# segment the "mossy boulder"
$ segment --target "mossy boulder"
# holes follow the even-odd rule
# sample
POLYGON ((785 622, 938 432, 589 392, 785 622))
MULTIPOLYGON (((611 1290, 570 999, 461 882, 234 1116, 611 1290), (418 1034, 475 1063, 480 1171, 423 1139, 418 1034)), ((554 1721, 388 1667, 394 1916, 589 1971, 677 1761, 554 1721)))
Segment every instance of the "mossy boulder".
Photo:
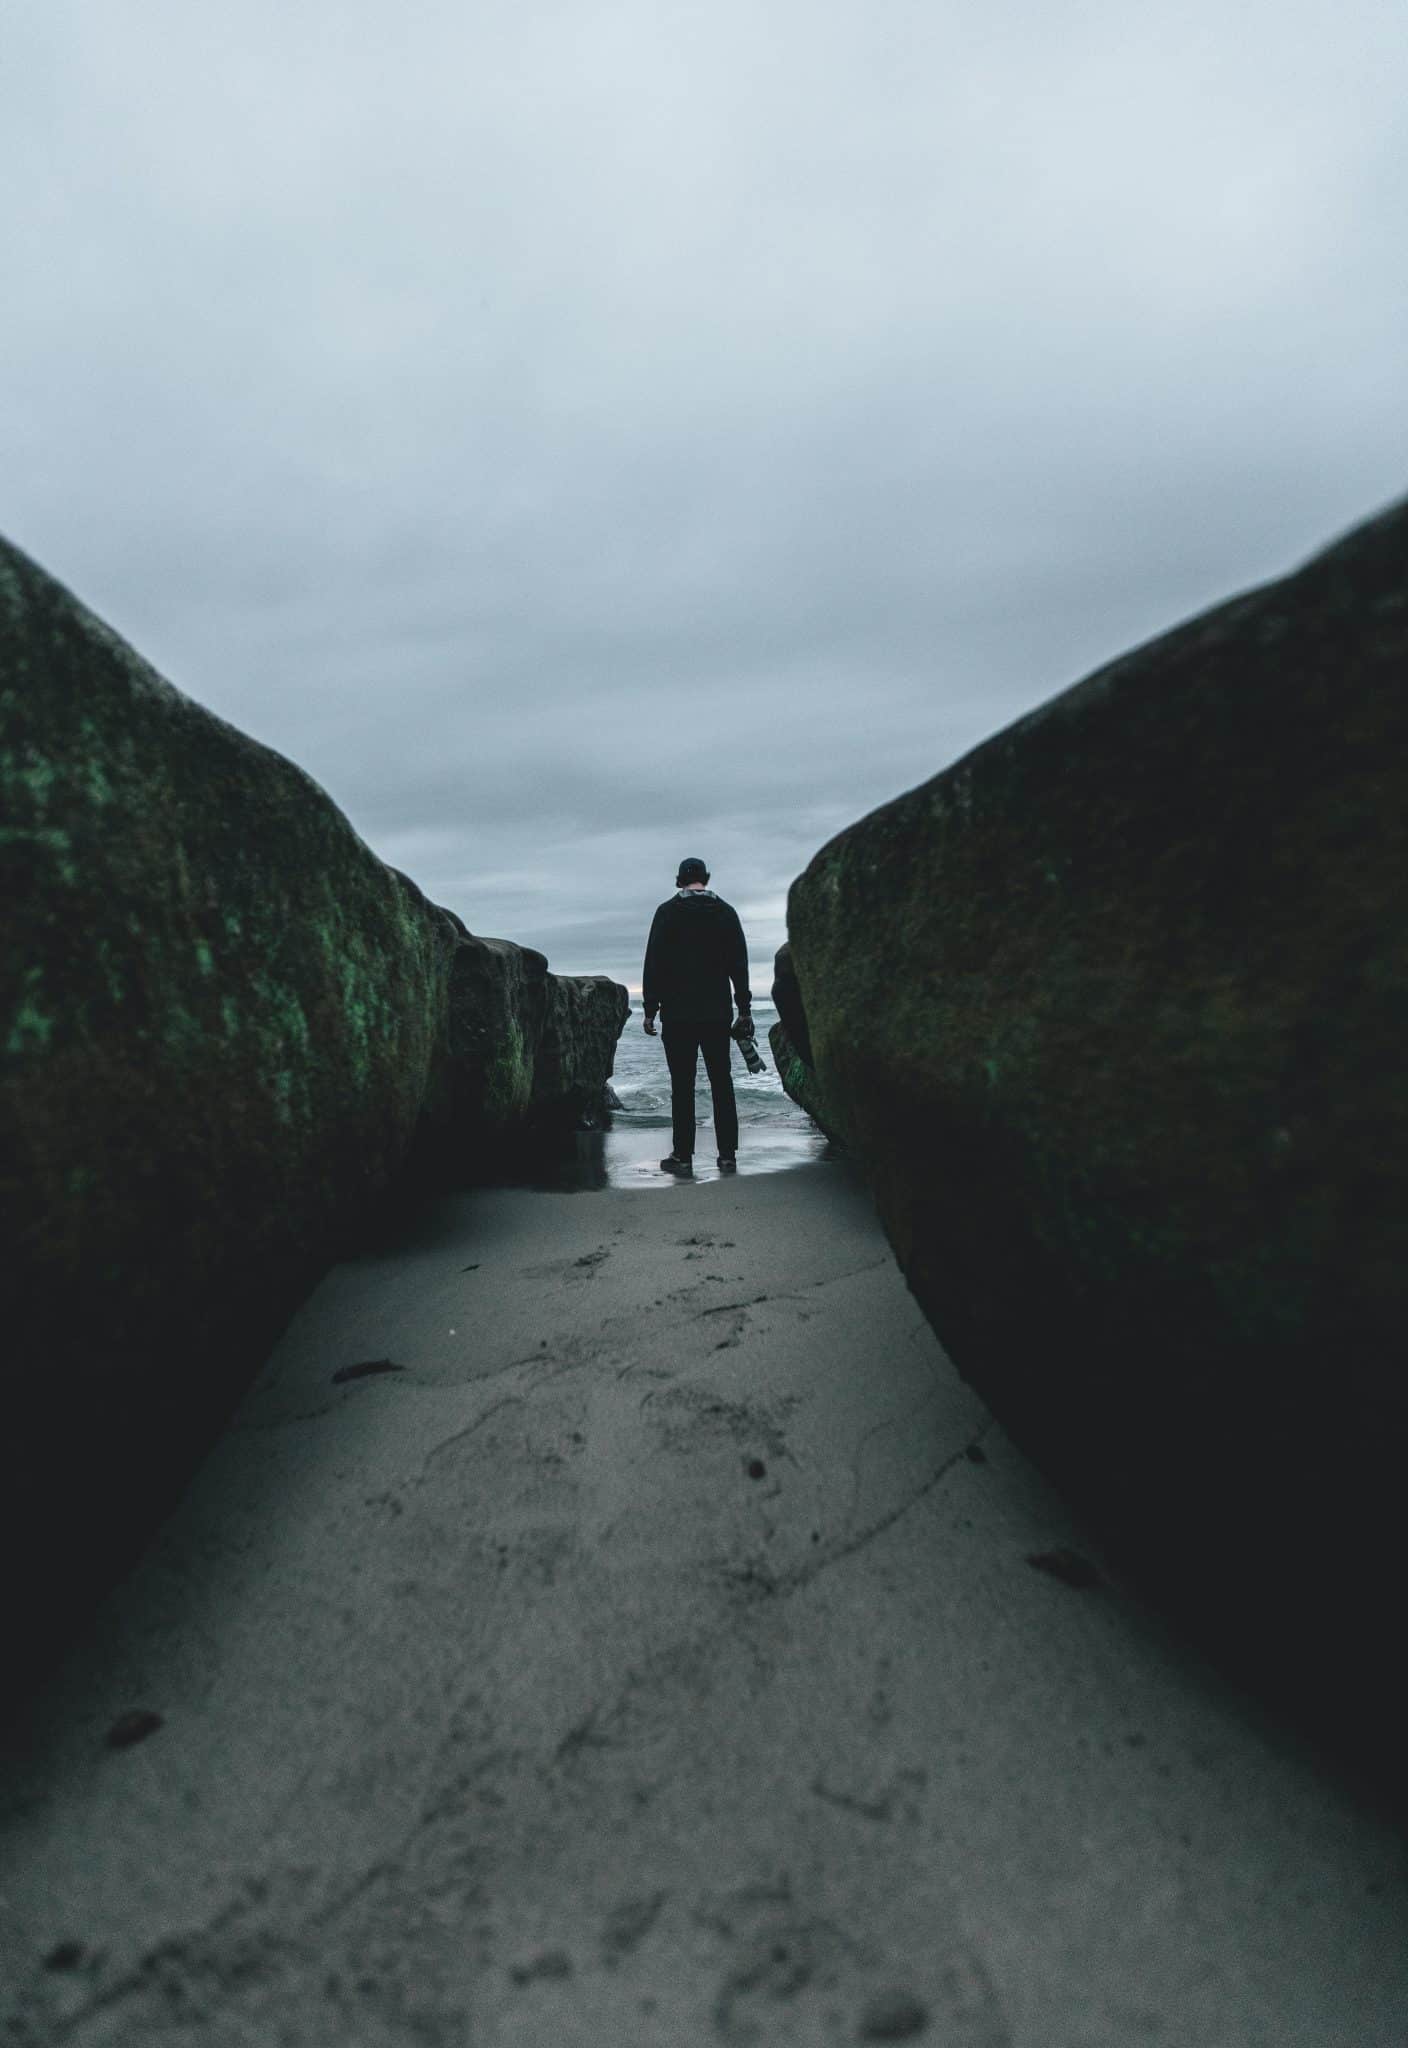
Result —
POLYGON ((540 1032, 534 1055, 533 1088, 528 1111, 529 1129, 592 1128, 600 1125, 608 1109, 607 1077, 613 1072, 615 1048, 631 1010, 627 989, 603 976, 547 976, 540 1032))
POLYGON ((591 1126, 604 1115, 606 1084, 614 1065, 614 1051, 630 1007, 626 989, 604 977, 561 977, 550 974, 543 953, 505 941, 462 934, 450 969, 448 1099, 436 1117, 440 1133, 459 1162, 493 1161, 507 1146, 529 1144, 562 1128, 591 1126))
POLYGON ((827 1104, 824 1090, 816 1072, 808 1027, 789 945, 784 943, 775 956, 771 997, 778 1011, 778 1020, 769 1030, 769 1040, 776 1068, 785 1091, 828 1136, 839 1142, 837 1123, 827 1104))
POLYGON ((473 936, 373 853, 307 774, 180 694, 38 566, 0 543, 0 1193, 9 1449, 0 1489, 27 1522, 26 1550, 90 1544, 118 1496, 143 1491, 177 1439, 209 1415, 312 1278, 418 1162, 482 1172, 493 1144, 580 1114, 603 1093, 628 997, 608 981, 558 982, 539 954, 473 936))
POLYGON ((1329 1633, 1354 1655, 1357 1621, 1329 1630, 1349 1560, 1370 1604, 1404 1566, 1403 1466, 1408 1459, 1408 1073, 1408 506, 1398 506, 1282 581, 1226 603, 1102 670, 823 847, 791 891, 788 929, 818 1077, 841 1136, 866 1169, 903 1270, 953 1359, 1018 1434, 1164 1577, 1253 1635, 1302 1636, 1308 1660, 1324 1660, 1329 1633))
POLYGON ((790 944, 785 942, 775 954, 771 997, 778 1014, 778 1021, 792 1050, 809 1066, 814 1062, 810 1034, 802 1001, 790 944))

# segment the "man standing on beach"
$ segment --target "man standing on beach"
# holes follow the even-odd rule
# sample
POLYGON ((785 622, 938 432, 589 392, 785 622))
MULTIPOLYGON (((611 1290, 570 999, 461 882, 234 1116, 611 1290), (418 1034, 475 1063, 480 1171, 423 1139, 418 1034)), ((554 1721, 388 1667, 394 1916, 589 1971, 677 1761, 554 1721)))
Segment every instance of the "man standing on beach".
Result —
POLYGON ((688 857, 680 862, 675 893, 655 911, 646 951, 642 987, 645 1033, 655 1035, 657 1013, 662 1013, 663 1040, 671 1079, 673 1151, 660 1162, 662 1170, 680 1177, 691 1176, 695 1131, 694 1093, 699 1055, 702 1051, 711 1087, 720 1172, 736 1171, 738 1118, 731 1073, 730 1022, 736 998, 739 1023, 751 1037, 751 1000, 746 940, 736 911, 708 887, 710 873, 702 860, 688 857))

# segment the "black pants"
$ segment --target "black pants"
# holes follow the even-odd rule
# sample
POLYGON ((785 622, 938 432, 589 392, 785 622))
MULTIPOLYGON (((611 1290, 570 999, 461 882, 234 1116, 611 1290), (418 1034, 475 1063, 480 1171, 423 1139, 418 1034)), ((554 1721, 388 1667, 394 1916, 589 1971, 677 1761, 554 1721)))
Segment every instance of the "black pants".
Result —
POLYGON ((702 1051, 711 1088, 718 1155, 731 1156, 737 1152, 738 1120, 731 1070, 731 1042, 728 1024, 682 1020, 662 1023, 662 1035, 671 1079, 674 1156, 692 1158, 695 1136, 694 1096, 698 1057, 702 1051))

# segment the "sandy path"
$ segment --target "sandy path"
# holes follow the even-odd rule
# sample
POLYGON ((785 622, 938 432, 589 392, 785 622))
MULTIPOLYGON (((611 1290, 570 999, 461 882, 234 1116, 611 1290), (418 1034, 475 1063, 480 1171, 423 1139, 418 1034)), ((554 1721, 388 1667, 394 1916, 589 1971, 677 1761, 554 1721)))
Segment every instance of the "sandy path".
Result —
POLYGON ((1408 2040, 1402 1845, 1181 1652, 1110 1584, 1081 1587, 1027 1561, 1083 1540, 946 1363, 900 1281, 864 1200, 834 1166, 650 1195, 494 1193, 442 1203, 396 1248, 337 1268, 304 1308, 168 1531, 41 1706, 31 1755, 1 1774, 0 1955, 4 2041, 204 2048, 459 2043, 608 2048, 908 2040, 970 2048, 1371 2047, 1408 2040), (134 1709, 163 1717, 146 1738, 110 1748, 108 1730, 134 1709), (334 1382, 340 1369, 380 1359, 404 1367, 334 1382))

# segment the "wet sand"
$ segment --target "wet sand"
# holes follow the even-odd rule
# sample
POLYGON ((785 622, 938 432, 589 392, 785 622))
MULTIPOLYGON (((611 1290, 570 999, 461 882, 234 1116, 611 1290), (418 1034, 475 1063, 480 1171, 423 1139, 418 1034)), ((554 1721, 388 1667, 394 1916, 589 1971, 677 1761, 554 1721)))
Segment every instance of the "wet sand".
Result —
POLYGON ((477 1192, 438 1203, 396 1245, 335 1268, 298 1316, 161 1539, 39 1704, 29 1752, 0 1771, 0 2016, 13 2043, 220 2048, 460 2043, 609 2048, 911 2040, 970 2048, 1371 2048, 1408 2039, 1402 1842, 1147 1616, 948 1365, 904 1288, 862 1193, 831 1163, 782 1173, 641 1192, 477 1192))

